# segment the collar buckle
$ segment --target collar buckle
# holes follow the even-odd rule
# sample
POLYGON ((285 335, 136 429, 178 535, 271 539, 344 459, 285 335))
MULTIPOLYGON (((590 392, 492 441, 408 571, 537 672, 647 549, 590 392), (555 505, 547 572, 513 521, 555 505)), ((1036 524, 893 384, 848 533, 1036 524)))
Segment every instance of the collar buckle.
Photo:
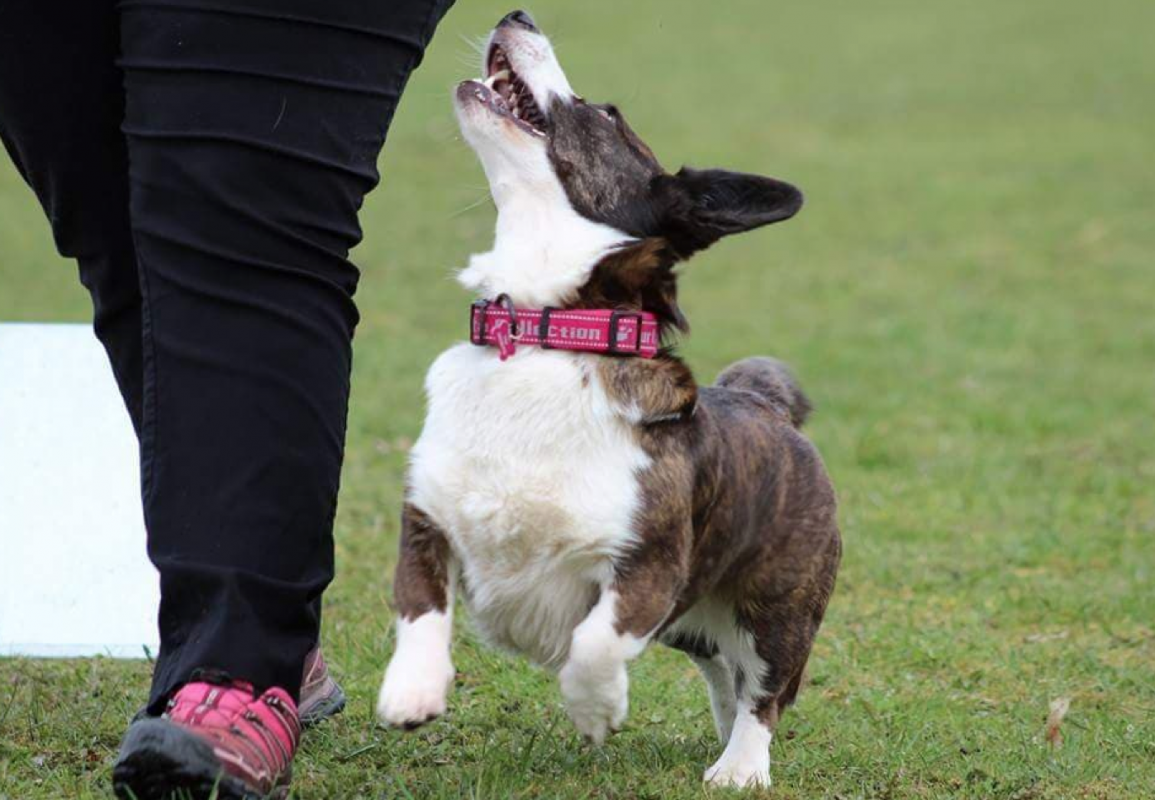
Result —
POLYGON ((641 313, 635 312, 625 312, 614 310, 611 315, 609 324, 607 352, 611 354, 637 354, 641 351, 643 331, 643 317, 641 313), (621 319, 634 319, 636 335, 631 351, 623 350, 619 347, 618 335, 621 319))

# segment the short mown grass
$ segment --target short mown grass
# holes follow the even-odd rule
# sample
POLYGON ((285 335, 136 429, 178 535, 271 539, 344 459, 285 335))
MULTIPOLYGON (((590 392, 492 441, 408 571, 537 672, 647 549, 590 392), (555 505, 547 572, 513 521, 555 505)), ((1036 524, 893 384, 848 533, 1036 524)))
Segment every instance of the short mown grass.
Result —
MULTIPOLYGON (((805 3, 539 0, 531 9, 554 36, 575 87, 590 98, 616 101, 669 167, 722 165, 786 177, 806 189, 809 205, 795 221, 721 245, 685 268, 682 292, 694 330, 682 349, 702 381, 739 356, 765 352, 792 362, 819 409, 810 427, 840 490, 844 567, 798 706, 786 715, 773 748, 774 798, 1155 798, 1155 92, 1154 3, 1131 1, 805 3), (1043 736, 1049 703, 1070 698, 1059 747, 1043 736)), ((550 676, 480 645, 463 625, 455 656, 460 673, 448 717, 413 734, 386 732, 373 725, 372 703, 391 644, 389 595, 406 450, 422 424, 421 375, 437 353, 464 334, 468 298, 450 280, 451 269, 488 243, 493 217, 480 170, 457 136, 448 100, 451 83, 474 68, 465 36, 480 34, 508 7, 464 0, 450 15, 404 99, 382 161, 384 184, 366 204, 355 384, 337 535, 340 575, 327 596, 325 647, 352 700, 344 716, 308 734, 295 773, 299 798, 688 798, 705 796, 700 773, 717 754, 704 688, 684 656, 655 648, 632 668, 632 710, 626 729, 599 750, 582 743, 567 721, 550 676)), ((111 760, 128 719, 146 694, 149 664, 96 661, 0 661, 0 798, 105 797, 111 760)), ((55 256, 38 206, 10 168, 0 166, 0 319, 84 320, 89 309, 72 267, 55 256)))

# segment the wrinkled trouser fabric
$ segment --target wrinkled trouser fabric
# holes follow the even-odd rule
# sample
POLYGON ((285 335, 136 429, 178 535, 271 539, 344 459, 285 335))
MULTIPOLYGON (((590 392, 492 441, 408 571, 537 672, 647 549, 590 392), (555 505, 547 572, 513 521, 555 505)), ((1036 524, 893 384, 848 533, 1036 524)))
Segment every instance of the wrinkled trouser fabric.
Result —
POLYGON ((95 331, 104 345, 140 442, 143 501, 149 554, 161 577, 160 648, 149 704, 155 710, 197 668, 213 667, 261 688, 276 685, 297 693, 305 655, 319 636, 321 594, 334 575, 332 529, 344 443, 358 274, 347 253, 362 237, 357 217, 364 195, 378 183, 376 160, 401 92, 451 0, 123 0, 0 0, 0 139, 45 209, 60 254, 74 258, 93 302, 95 331))

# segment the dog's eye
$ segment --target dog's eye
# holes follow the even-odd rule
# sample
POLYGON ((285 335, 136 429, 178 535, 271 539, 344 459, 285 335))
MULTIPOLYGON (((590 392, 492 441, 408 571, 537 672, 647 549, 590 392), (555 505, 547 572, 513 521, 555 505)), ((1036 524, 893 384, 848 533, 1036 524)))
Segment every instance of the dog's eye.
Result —
POLYGON ((617 107, 611 104, 605 104, 607 105, 597 106, 597 110, 607 119, 611 121, 616 121, 620 116, 617 107))

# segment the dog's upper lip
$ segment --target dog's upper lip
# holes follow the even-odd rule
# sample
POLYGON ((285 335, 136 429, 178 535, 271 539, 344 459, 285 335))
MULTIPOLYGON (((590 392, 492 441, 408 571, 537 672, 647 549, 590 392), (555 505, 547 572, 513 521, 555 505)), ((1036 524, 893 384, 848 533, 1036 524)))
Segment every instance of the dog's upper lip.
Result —
POLYGON ((485 62, 486 68, 485 74, 487 78, 504 69, 509 69, 510 65, 506 53, 497 40, 490 43, 485 62))
POLYGON ((485 81, 477 82, 487 90, 484 96, 478 95, 480 99, 497 112, 510 117, 522 129, 539 136, 545 136, 546 118, 529 88, 513 67, 504 49, 498 41, 494 41, 490 46, 486 59, 485 81))

